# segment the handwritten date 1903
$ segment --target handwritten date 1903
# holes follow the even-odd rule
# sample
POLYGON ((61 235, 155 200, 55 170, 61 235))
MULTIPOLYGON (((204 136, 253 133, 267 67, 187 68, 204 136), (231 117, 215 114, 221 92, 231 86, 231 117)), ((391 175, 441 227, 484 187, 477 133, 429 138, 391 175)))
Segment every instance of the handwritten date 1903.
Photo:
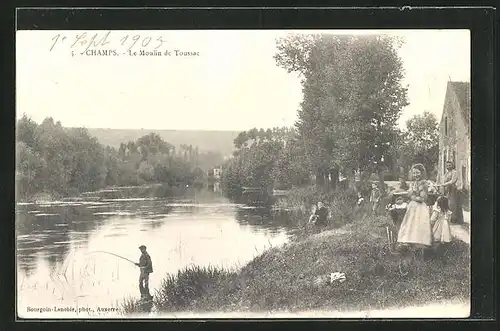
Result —
POLYGON ((52 44, 49 51, 52 51, 58 44, 64 44, 69 45, 71 49, 82 49, 82 53, 83 53, 92 48, 98 48, 106 46, 111 47, 123 47, 127 50, 131 50, 135 47, 148 48, 150 47, 156 50, 162 46, 165 42, 161 36, 155 37, 125 34, 118 38, 114 38, 110 30, 104 34, 96 33, 90 33, 84 32, 72 37, 68 37, 64 35, 58 34, 52 38, 52 44))

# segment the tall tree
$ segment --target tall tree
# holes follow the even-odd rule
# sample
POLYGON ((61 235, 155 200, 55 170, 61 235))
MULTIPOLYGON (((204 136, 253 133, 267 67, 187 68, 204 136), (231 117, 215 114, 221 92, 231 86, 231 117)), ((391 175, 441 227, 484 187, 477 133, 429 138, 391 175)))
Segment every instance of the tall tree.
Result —
POLYGON ((236 150, 233 157, 224 166, 222 173, 222 188, 230 197, 237 197, 241 192, 241 186, 247 186, 258 187, 266 189, 277 188, 289 188, 295 185, 303 185, 309 177, 309 173, 303 165, 303 146, 298 139, 295 131, 288 128, 259 129, 254 128, 239 134, 235 139, 234 143, 236 150))
MULTIPOLYGON (((301 186, 308 183, 310 177, 308 169, 303 161, 304 151, 303 145, 294 131, 290 131, 289 137, 286 140, 284 145, 275 163, 272 174, 276 187, 282 189, 289 189, 295 186, 301 186)), ((282 132, 277 132, 278 134, 282 134, 282 132)))
POLYGON ((380 174, 379 178, 383 183, 384 155, 390 152, 390 147, 397 135, 397 121, 403 108, 407 105, 407 88, 402 86, 403 72, 402 63, 397 53, 401 41, 387 36, 335 36, 327 35, 299 36, 293 35, 278 40, 278 52, 275 57, 277 64, 290 72, 295 71, 301 73, 304 98, 299 111, 299 119, 296 126, 303 141, 310 171, 315 173, 321 185, 330 168, 336 168, 349 175, 356 169, 375 171, 380 174))
POLYGON ((408 171, 412 163, 421 163, 425 166, 427 171, 431 173, 436 170, 439 154, 439 131, 437 119, 434 114, 427 111, 420 115, 415 115, 407 121, 405 131, 401 133, 401 142, 398 149, 398 154, 399 164, 403 167, 405 172, 408 171))
POLYGON ((16 145, 16 180, 17 182, 16 193, 18 197, 24 197, 29 196, 35 193, 43 191, 44 188, 43 183, 44 178, 42 176, 47 165, 43 158, 23 141, 18 141, 16 145))

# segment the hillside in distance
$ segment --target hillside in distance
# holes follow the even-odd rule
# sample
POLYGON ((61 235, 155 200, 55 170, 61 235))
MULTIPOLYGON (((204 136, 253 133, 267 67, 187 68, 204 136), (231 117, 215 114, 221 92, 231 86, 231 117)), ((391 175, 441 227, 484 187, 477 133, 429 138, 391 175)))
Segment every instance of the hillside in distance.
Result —
POLYGON ((219 152, 224 156, 228 156, 232 154, 234 148, 233 141, 237 136, 239 132, 235 131, 209 131, 187 130, 159 130, 137 129, 116 129, 94 128, 88 128, 89 133, 98 139, 101 144, 118 148, 121 143, 125 143, 129 141, 134 141, 141 137, 150 133, 155 133, 161 136, 163 140, 179 148, 181 144, 196 146, 202 151, 207 151, 219 152))

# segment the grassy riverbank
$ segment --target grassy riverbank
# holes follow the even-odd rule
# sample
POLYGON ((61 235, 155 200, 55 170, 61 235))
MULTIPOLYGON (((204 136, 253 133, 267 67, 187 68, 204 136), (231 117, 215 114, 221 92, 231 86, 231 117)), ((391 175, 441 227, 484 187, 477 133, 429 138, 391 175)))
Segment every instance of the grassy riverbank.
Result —
MULTIPOLYGON (((212 268, 193 267, 180 271, 177 275, 166 277, 154 297, 153 308, 161 314, 170 312, 245 311, 259 312, 267 311, 346 310, 370 310, 424 304, 445 300, 468 300, 470 296, 470 283, 469 268, 470 262, 469 245, 456 240, 424 261, 416 261, 412 272, 403 276, 398 267, 399 258, 389 253, 385 236, 387 219, 384 215, 360 217, 340 228, 330 228, 320 233, 299 236, 286 246, 272 248, 257 257, 237 272, 212 268), (331 272, 344 272, 347 279, 343 282, 327 283, 331 272)), ((123 310, 128 314, 140 312, 142 308, 130 300, 123 310)))

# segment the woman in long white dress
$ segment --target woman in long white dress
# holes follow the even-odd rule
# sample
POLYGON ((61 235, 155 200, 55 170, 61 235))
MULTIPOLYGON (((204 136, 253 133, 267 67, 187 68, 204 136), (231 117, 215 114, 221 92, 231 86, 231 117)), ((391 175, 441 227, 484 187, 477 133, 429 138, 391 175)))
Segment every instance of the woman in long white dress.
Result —
POLYGON ((413 181, 410 186, 408 193, 410 200, 398 233, 398 244, 405 246, 412 246, 416 248, 426 248, 432 245, 432 231, 430 219, 430 210, 426 202, 427 202, 428 185, 425 179, 426 175, 425 167, 421 164, 416 164, 412 166, 412 173, 413 181))

